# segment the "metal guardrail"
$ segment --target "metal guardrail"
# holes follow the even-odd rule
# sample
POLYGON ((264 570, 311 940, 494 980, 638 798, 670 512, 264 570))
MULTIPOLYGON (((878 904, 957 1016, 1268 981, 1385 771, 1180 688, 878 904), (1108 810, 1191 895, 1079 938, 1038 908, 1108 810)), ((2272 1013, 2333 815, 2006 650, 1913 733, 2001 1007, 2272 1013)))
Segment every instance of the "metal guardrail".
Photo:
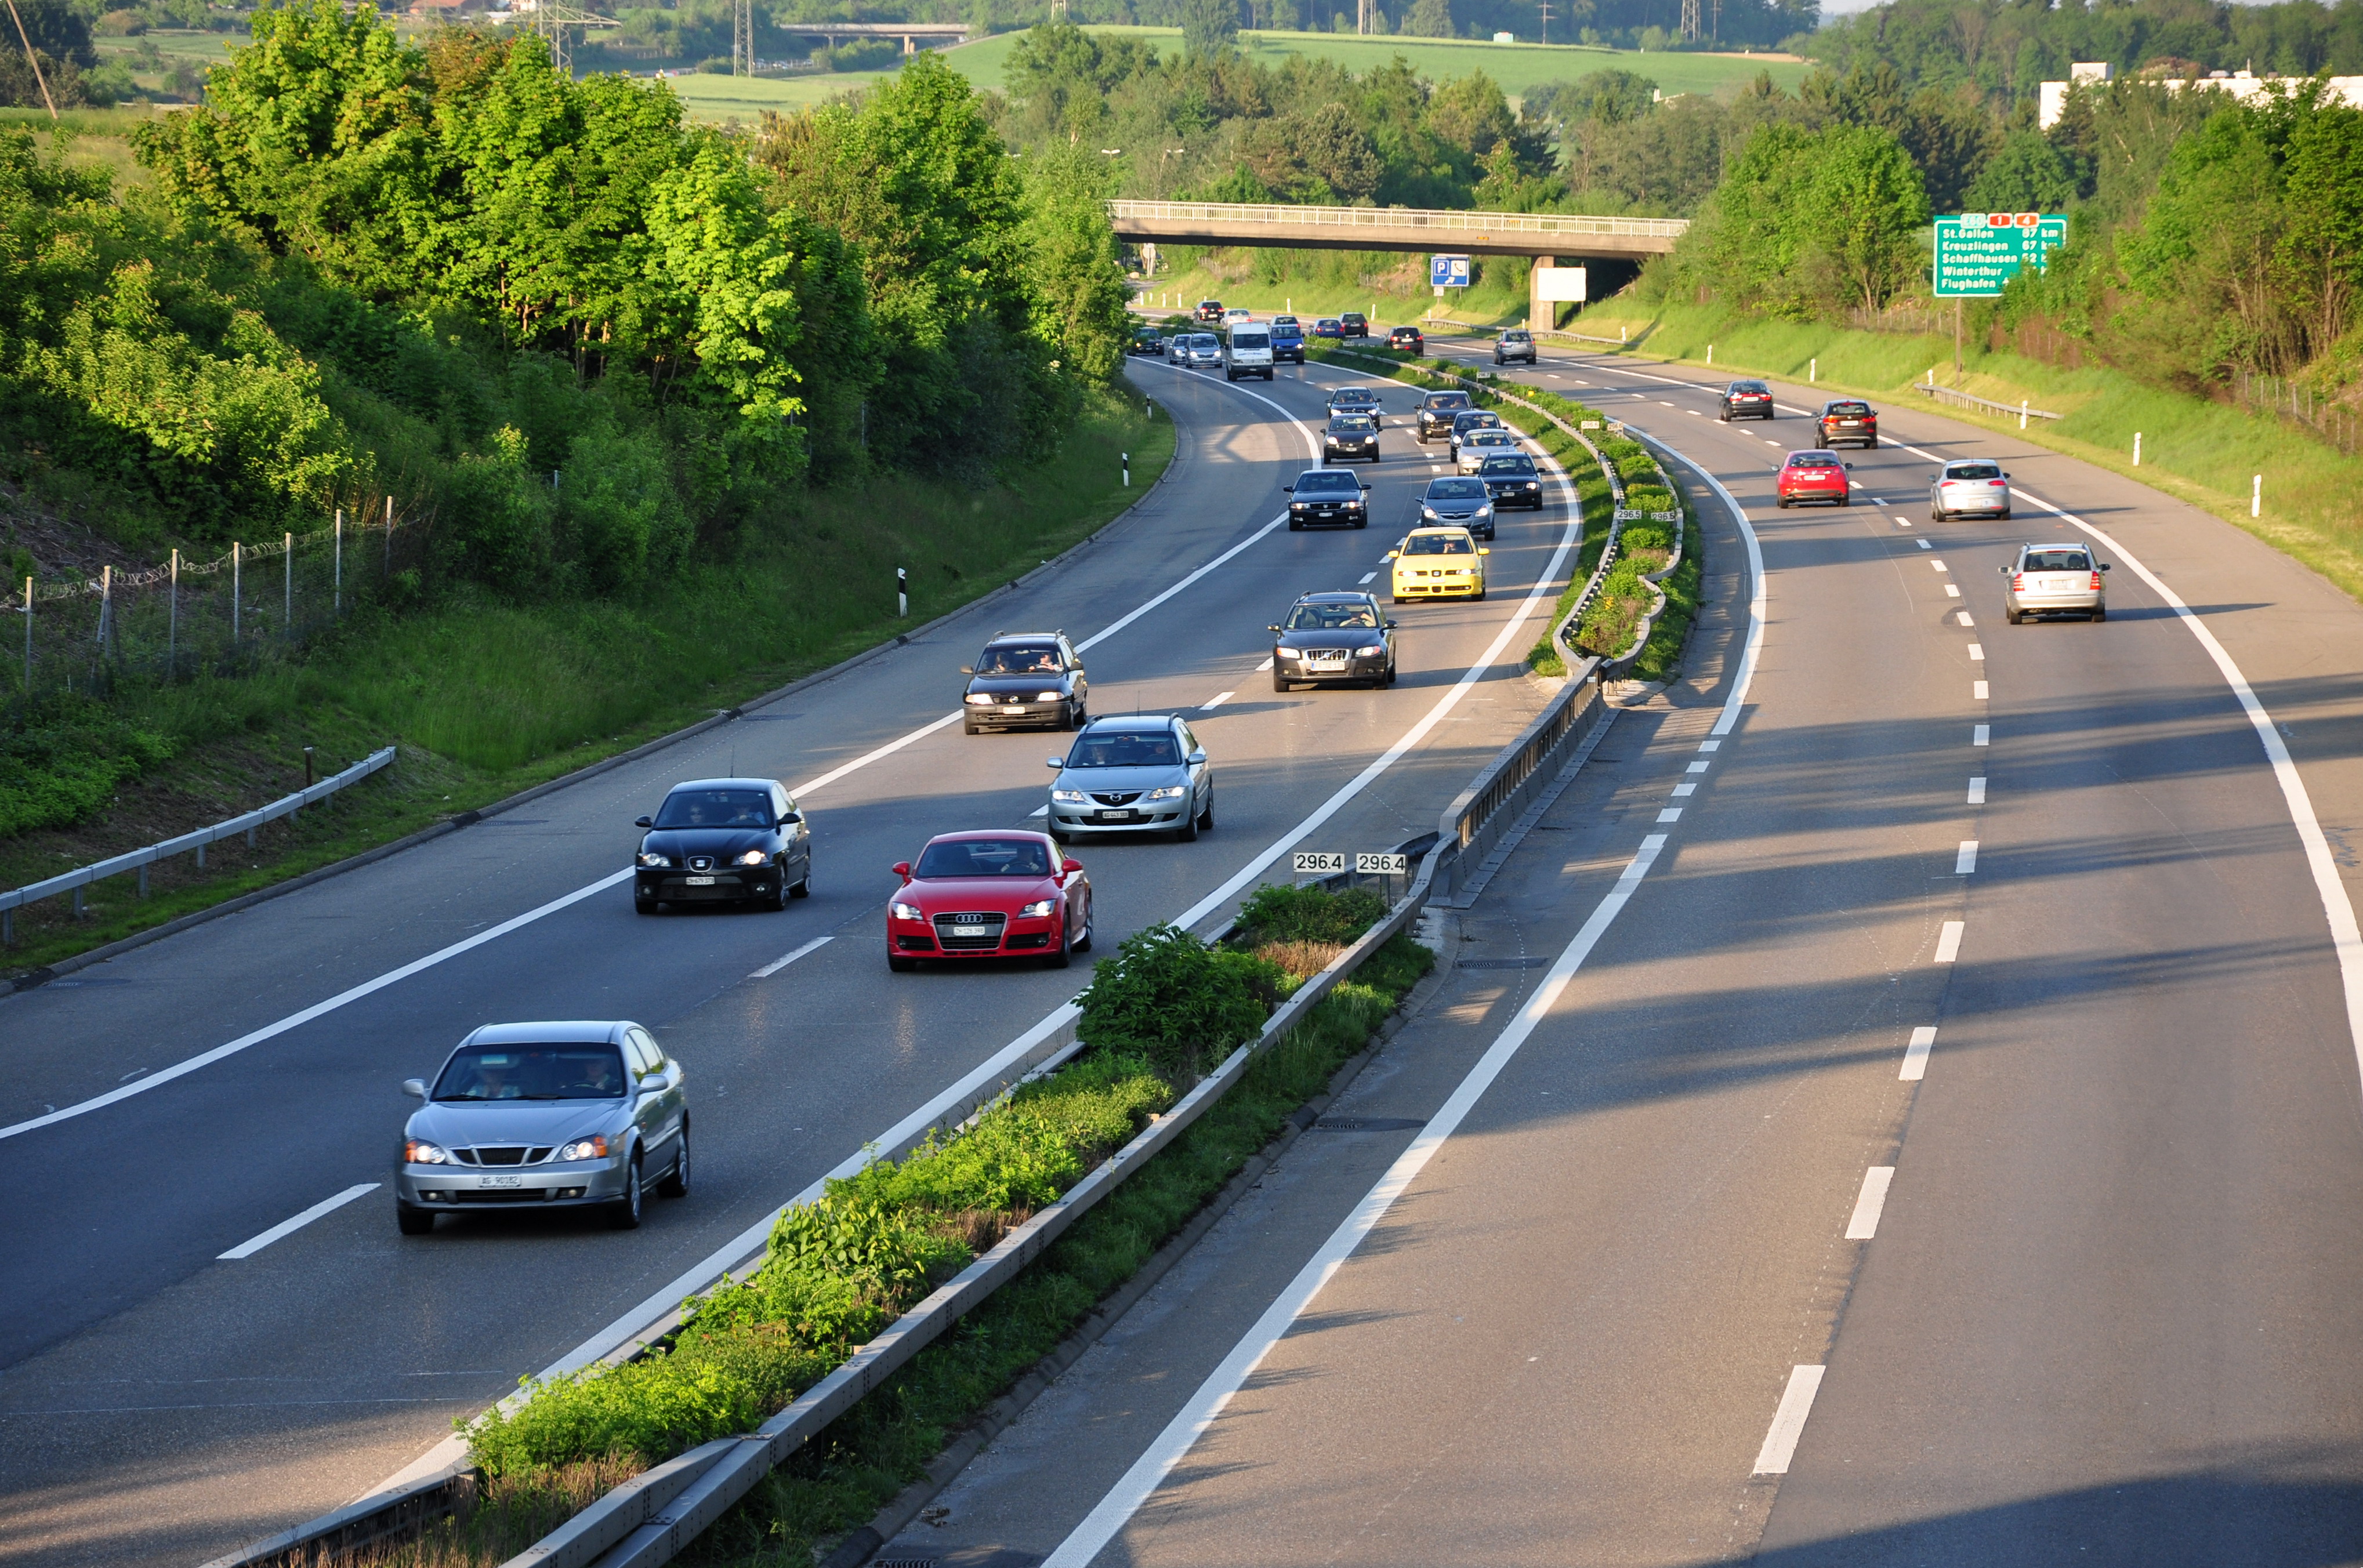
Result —
POLYGON ((0 891, 0 944, 14 945, 14 911, 28 904, 70 891, 77 892, 76 913, 81 910, 80 889, 102 878, 138 870, 141 896, 147 892, 146 867, 159 861, 194 850, 202 867, 206 845, 243 833, 252 848, 256 830, 269 822, 291 815, 385 767, 394 760, 397 749, 389 745, 332 777, 239 817, 14 889, 0 891))
POLYGON ((2018 416, 2023 429, 2028 418, 2057 420, 2064 416, 2060 414, 2034 408, 2026 401, 2015 406, 1927 382, 1913 383, 1912 390, 1926 394, 1940 403, 1992 412, 2006 416, 2018 416))
POLYGON ((1675 240, 1686 233, 1692 220, 1433 209, 1323 206, 1133 200, 1111 200, 1106 204, 1111 221, 1120 224, 1230 223, 1367 231, 1376 237, 1398 237, 1408 233, 1429 235, 1532 236, 1540 238, 1637 238, 1675 240))

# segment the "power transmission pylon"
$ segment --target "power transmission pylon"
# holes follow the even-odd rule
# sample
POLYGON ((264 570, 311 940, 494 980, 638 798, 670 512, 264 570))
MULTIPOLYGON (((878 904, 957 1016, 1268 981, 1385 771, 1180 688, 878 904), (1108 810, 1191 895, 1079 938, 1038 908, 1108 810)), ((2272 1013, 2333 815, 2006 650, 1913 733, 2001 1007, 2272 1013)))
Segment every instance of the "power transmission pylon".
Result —
POLYGON ((1697 42, 1702 35, 1702 28, 1699 0, 1682 0, 1680 27, 1681 37, 1687 41, 1697 42))
POLYGON ((1547 45, 1548 41, 1548 23, 1551 18, 1550 0, 1541 0, 1540 13, 1541 26, 1541 42, 1547 45))
POLYGON ((733 0, 733 75, 753 76, 755 63, 751 8, 751 0, 733 0))
POLYGON ((1366 36, 1371 33, 1371 12, 1375 0, 1359 0, 1358 7, 1357 27, 1358 34, 1366 36))
POLYGON ((553 0, 538 0, 532 8, 533 30, 549 42, 553 68, 561 76, 572 76, 569 28, 612 29, 621 26, 616 20, 588 12, 553 0))

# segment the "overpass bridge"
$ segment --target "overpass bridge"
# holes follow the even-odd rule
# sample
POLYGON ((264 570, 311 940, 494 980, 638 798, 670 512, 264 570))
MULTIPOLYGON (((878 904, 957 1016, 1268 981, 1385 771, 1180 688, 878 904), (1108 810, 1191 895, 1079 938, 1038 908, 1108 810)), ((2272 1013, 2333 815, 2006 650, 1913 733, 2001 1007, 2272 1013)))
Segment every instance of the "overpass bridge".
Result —
POLYGON ((1529 318, 1542 326, 1550 302, 1584 298, 1584 271, 1558 267, 1559 259, 1637 261, 1671 251, 1691 220, 1459 210, 1126 200, 1107 203, 1115 235, 1135 243, 1416 251, 1532 257, 1529 318))

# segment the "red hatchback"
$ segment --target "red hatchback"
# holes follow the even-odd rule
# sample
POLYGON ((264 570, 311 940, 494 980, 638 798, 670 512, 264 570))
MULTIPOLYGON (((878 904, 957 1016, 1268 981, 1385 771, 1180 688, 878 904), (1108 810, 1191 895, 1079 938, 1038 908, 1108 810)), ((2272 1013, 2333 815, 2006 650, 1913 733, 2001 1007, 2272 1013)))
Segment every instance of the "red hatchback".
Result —
POLYGON ((907 972, 925 959, 965 960, 1033 956, 1054 967, 1067 967, 1072 954, 1089 947, 1091 940, 1091 889, 1084 868, 1043 833, 980 830, 931 838, 915 863, 901 862, 893 868, 904 885, 890 900, 886 933, 890 969, 907 972))
POLYGON ((1792 453, 1779 472, 1777 486, 1777 505, 1783 509, 1804 502, 1825 501, 1840 506, 1850 504, 1850 464, 1843 462, 1833 450, 1811 450, 1792 453))

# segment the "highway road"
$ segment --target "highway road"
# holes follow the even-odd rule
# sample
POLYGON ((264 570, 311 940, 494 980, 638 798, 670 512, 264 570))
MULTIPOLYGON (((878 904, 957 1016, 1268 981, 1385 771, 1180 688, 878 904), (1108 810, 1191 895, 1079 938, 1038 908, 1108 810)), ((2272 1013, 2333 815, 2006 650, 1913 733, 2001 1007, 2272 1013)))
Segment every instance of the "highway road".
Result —
POLYGON ((2363 1560, 2363 1090, 2357 1083, 2354 832, 2363 821, 2363 610, 2291 561, 2224 524, 2093 467, 1910 407, 1884 412, 1887 447, 1854 455, 1857 505, 1775 511, 1772 466, 1811 440, 1799 386, 1774 424, 1719 425, 1701 371, 1558 352, 1525 378, 1585 398, 1687 454, 1737 505, 1704 504, 1711 602, 1681 682, 1628 713, 1445 939, 1451 973, 1420 1014, 1210 1235, 878 1557, 969 1567, 1281 1564, 2326 1564, 2363 1560), (2109 622, 2004 624, 1999 568, 2018 540, 2080 536, 2111 563, 2109 622), (1999 454, 2023 496, 2015 521, 1930 523, 1925 486, 1937 457, 1999 454))
POLYGON ((1309 463, 1326 386, 1362 379, 1315 369, 1239 388, 1155 363, 1130 371, 1178 420, 1181 454, 1168 480, 1100 538, 949 622, 728 724, 397 856, 0 1001, 7 1089, 0 1100, 0 1253, 9 1258, 0 1332, 0 1554, 10 1563, 190 1564, 363 1495, 529 1375, 671 1304, 700 1263, 1026 1031, 1086 983, 1082 970, 887 974, 880 944, 890 867, 937 831, 1032 821, 1062 736, 961 734, 957 670, 994 631, 1062 627, 1085 648, 1094 711, 1186 708, 1215 756, 1216 830, 1196 844, 1088 845, 1100 952, 1160 919, 1216 920, 1315 819, 1308 848, 1385 848, 1416 834, 1548 696, 1522 669, 1572 556, 1564 508, 1504 522, 1486 602, 1403 606, 1402 680, 1388 691, 1272 691, 1266 627, 1298 592, 1369 581, 1432 467, 1398 424, 1388 428, 1369 532, 1289 532, 1281 486, 1309 463), (651 1026, 689 1072, 698 1189, 622 1234, 591 1216, 471 1216, 420 1239, 397 1236, 386 1179, 408 1104, 397 1088, 484 1021, 627 1016, 651 1026), (785 911, 635 917, 623 878, 640 815, 674 779, 738 773, 787 780, 815 823, 815 895, 785 911))

